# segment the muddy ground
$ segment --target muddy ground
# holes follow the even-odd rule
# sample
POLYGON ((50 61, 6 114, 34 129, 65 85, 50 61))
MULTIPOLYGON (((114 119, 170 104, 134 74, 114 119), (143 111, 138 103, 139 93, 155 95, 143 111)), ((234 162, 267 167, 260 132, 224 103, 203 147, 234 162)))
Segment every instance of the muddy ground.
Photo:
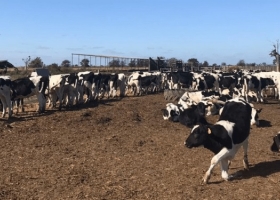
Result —
MULTIPOLYGON (((65 108, 61 111, 48 109, 46 113, 41 115, 35 113, 36 107, 32 104, 28 105, 27 112, 16 115, 9 120, 1 119, 0 146, 0 199, 93 199, 108 200, 131 199, 175 200, 204 199, 238 199, 242 200, 255 199, 280 199, 280 154, 269 151, 273 136, 280 130, 280 103, 274 100, 269 100, 267 104, 255 104, 255 107, 263 109, 260 115, 261 127, 252 127, 249 142, 249 153, 250 171, 243 171, 242 158, 242 148, 237 154, 230 167, 229 173, 238 173, 239 177, 231 181, 226 182, 221 179, 219 166, 216 167, 208 185, 201 185, 203 175, 208 168, 213 154, 205 148, 187 149, 183 144, 191 130, 182 125, 163 120, 161 110, 167 102, 162 93, 138 97, 126 97, 122 99, 102 100, 100 102, 71 109, 65 108)), ((206 119, 213 123, 217 120, 217 116, 211 116, 206 119)))

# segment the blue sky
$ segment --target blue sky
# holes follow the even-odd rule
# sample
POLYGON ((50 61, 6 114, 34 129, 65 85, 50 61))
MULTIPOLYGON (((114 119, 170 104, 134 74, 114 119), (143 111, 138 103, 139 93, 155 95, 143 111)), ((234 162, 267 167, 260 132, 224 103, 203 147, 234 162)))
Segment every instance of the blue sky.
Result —
MULTIPOLYGON (((190 58, 197 58, 199 62, 208 61, 209 64, 225 62, 227 64, 235 64, 242 59, 247 63, 260 63, 265 62, 271 65, 273 58, 268 55, 280 36, 280 0, 274 0, 149 0, 24 0, 1 1, 0 24, 0 60, 8 60, 16 66, 24 66, 22 59, 31 56, 32 60, 39 56, 46 65, 54 63, 60 64, 65 59, 72 61, 72 53, 144 58, 162 56, 166 58, 174 58, 181 59, 185 62, 190 58)), ((77 58, 73 59, 73 64, 77 63, 77 58)))

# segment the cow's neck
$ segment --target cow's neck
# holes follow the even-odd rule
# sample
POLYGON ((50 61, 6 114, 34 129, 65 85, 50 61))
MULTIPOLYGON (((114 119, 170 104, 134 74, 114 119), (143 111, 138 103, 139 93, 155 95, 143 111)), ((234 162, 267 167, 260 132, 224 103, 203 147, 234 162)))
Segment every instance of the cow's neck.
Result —
POLYGON ((206 148, 211 151, 215 154, 219 153, 224 147, 224 146, 212 138, 210 137, 208 137, 206 142, 204 144, 204 148, 206 148))

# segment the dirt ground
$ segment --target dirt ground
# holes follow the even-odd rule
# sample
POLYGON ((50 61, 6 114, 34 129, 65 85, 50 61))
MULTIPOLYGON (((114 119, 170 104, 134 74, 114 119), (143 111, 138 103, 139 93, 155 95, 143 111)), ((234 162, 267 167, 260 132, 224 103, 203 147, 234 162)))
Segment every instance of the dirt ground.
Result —
MULTIPOLYGON (((219 166, 216 167, 208 185, 202 185, 202 178, 209 165, 213 154, 205 148, 186 149, 184 142, 191 130, 179 124, 163 120, 161 110, 167 102, 161 93, 139 97, 127 97, 120 99, 101 100, 100 102, 69 109, 65 108, 61 111, 48 109, 46 113, 40 115, 35 112, 35 105, 29 105, 28 112, 16 114, 11 120, 1 119, 0 146, 0 199, 88 199, 109 200, 132 199, 172 200, 207 199, 237 199, 241 200, 256 199, 280 199, 280 154, 271 152, 272 137, 280 130, 280 103, 272 99, 266 104, 254 104, 258 108, 264 108, 260 114, 261 127, 252 127, 249 142, 249 153, 250 171, 243 171, 242 158, 242 148, 237 154, 230 167, 229 173, 238 173, 239 177, 231 181, 226 182, 221 179, 219 166)), ((211 116, 206 119, 214 124, 218 116, 211 116)))

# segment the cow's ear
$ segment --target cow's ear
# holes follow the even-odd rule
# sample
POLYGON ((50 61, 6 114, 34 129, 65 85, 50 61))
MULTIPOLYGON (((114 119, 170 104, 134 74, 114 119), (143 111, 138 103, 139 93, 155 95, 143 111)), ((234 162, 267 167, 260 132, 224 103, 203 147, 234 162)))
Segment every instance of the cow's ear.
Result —
POLYGON ((207 131, 208 134, 211 134, 212 133, 210 128, 208 128, 207 131))
POLYGON ((258 109, 257 108, 257 113, 260 113, 262 110, 262 108, 258 109))

